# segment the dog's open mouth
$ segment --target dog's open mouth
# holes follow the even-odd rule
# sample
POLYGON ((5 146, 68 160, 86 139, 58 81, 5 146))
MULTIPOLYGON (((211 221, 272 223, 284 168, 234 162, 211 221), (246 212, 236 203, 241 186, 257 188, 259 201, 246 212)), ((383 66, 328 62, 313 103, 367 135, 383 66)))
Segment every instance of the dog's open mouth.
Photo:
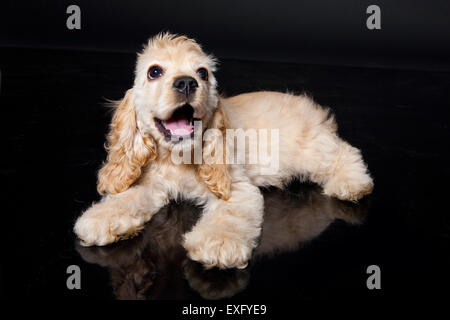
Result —
POLYGON ((186 104, 176 110, 169 119, 163 120, 155 118, 156 125, 160 132, 164 135, 167 140, 181 140, 184 138, 193 137, 194 133, 194 120, 198 120, 193 118, 194 110, 189 104, 186 104))

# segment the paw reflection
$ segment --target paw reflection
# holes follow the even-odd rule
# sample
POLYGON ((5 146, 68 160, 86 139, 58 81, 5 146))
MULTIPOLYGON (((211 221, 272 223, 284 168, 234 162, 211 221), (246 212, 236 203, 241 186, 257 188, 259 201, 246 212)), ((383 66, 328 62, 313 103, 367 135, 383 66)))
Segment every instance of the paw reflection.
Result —
POLYGON ((185 276, 191 288, 200 294, 203 299, 213 300, 225 298, 233 296, 244 289, 248 284, 250 273, 245 269, 221 269, 215 268, 211 269, 207 269, 200 263, 187 259, 186 258, 183 268, 185 276))

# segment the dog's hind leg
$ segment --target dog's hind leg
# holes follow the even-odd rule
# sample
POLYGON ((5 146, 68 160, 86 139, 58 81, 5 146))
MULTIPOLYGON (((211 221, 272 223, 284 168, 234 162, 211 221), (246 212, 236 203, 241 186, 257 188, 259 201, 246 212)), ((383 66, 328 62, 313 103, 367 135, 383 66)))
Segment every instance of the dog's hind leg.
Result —
POLYGON ((167 196, 164 192, 156 190, 149 190, 147 186, 141 185, 137 185, 121 193, 105 196, 100 202, 96 203, 92 206, 79 217, 74 227, 74 231, 81 240, 81 244, 85 246, 97 245, 102 246, 123 239, 129 238, 137 234, 148 220, 166 204, 167 200, 167 196))
POLYGON ((362 158, 360 150, 348 144, 347 142, 340 140, 338 149, 335 160, 331 168, 330 175, 326 177, 323 186, 325 194, 336 197, 342 200, 356 201, 366 195, 371 193, 374 184, 372 179, 367 170, 367 167, 362 158))
POLYGON ((308 143, 300 152, 297 167, 297 171, 307 175, 312 181, 321 185, 325 194, 342 200, 355 201, 370 193, 373 188, 373 181, 362 158, 360 150, 352 146, 338 137, 335 133, 324 130, 308 143))

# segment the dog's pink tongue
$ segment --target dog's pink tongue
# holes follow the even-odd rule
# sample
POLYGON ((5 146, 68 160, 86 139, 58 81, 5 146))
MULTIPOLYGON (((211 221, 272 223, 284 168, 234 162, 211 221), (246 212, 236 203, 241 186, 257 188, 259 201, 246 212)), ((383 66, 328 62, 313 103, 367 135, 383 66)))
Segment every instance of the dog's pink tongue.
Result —
POLYGON ((165 122, 165 128, 171 131, 171 134, 176 135, 187 135, 191 134, 192 131, 193 133, 194 126, 190 125, 187 119, 178 119, 174 120, 169 120, 165 122))

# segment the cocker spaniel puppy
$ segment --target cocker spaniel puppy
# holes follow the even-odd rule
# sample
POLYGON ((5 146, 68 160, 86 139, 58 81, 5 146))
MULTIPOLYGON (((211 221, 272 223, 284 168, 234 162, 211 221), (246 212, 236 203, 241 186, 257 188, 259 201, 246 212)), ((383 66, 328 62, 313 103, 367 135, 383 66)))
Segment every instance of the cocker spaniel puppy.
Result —
POLYGON ((183 244, 190 258, 210 267, 216 266, 220 268, 245 267, 260 234, 263 217, 263 198, 258 187, 267 186, 281 187, 294 177, 307 178, 323 187, 324 194, 353 202, 372 191, 373 183, 359 151, 338 137, 335 120, 328 110, 321 107, 307 97, 273 92, 248 93, 229 98, 218 96, 214 74, 216 63, 214 58, 204 53, 195 41, 186 37, 164 33, 153 37, 137 59, 134 86, 126 94, 115 110, 107 140, 108 159, 99 172, 98 190, 103 196, 102 200, 91 207, 77 220, 74 230, 84 245, 104 245, 136 235, 148 220, 172 199, 190 199, 203 208, 202 216, 190 231, 183 236, 183 244))

